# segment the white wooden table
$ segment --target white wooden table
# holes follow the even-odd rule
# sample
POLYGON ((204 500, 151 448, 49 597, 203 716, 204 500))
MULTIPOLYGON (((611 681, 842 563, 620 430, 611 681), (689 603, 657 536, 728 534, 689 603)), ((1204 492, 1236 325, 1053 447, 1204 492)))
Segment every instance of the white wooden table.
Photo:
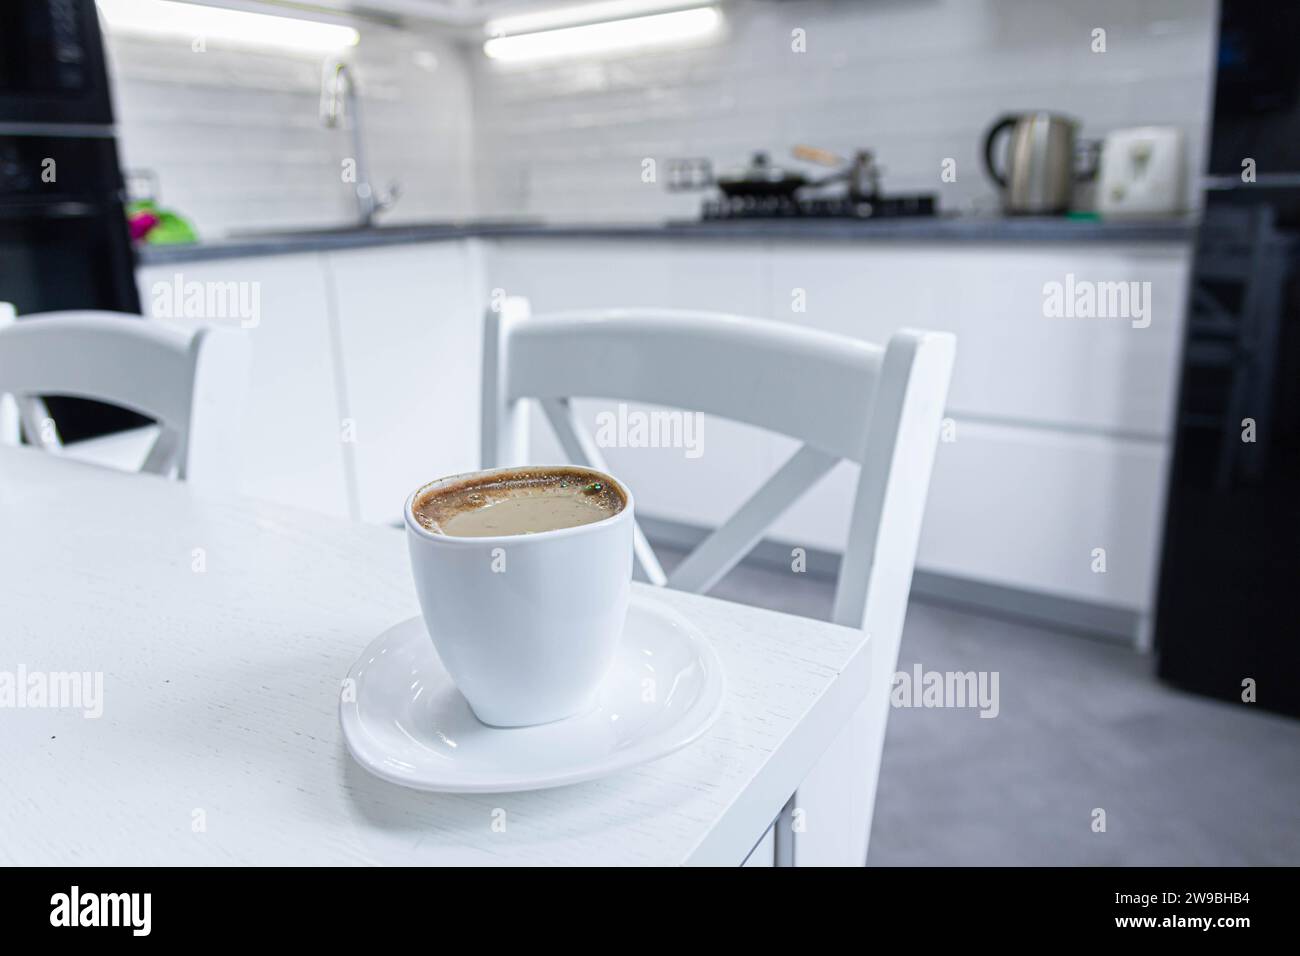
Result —
POLYGON ((860 631, 677 592, 656 591, 659 598, 695 620, 718 650, 728 681, 726 713, 704 738, 677 754, 600 781, 529 793, 452 796, 409 791, 371 777, 346 754, 336 714, 340 681, 355 657, 379 632, 417 612, 402 533, 238 498, 203 498, 184 485, 148 476, 120 474, 22 449, 0 447, 0 673, 102 672, 102 717, 85 717, 80 709, 0 707, 0 864, 740 864, 864 694, 868 675, 867 637, 860 631))

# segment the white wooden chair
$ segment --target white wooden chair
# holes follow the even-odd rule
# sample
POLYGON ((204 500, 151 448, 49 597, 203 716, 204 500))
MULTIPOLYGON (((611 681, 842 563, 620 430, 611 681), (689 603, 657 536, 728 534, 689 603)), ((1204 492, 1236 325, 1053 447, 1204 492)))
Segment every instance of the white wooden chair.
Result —
POLYGON ((237 480, 239 437, 248 382, 249 354, 246 338, 233 330, 180 325, 111 312, 77 311, 31 314, 17 321, 10 315, 0 315, 0 397, 9 396, 9 425, 0 420, 0 441, 16 440, 14 417, 29 443, 60 455, 64 450, 55 424, 38 395, 54 395, 91 399, 123 407, 157 420, 156 433, 143 456, 140 470, 213 486, 231 486, 237 480))
POLYGON ((577 463, 606 470, 599 449, 574 416, 570 397, 633 401, 698 411, 765 428, 805 442, 769 480, 666 577, 639 529, 635 542, 636 557, 651 582, 698 592, 707 591, 745 556, 787 507, 841 459, 861 465, 834 602, 833 620, 871 634, 871 674, 863 705, 786 806, 785 819, 798 807, 807 826, 796 834, 788 819, 777 821, 775 859, 782 865, 862 865, 865 861, 889 701, 923 513, 955 350, 954 336, 902 329, 884 346, 765 320, 719 314, 640 309, 568 313, 528 318, 526 301, 515 299, 487 317, 484 356, 482 454, 484 468, 527 462, 526 398, 538 401, 567 454, 577 463))

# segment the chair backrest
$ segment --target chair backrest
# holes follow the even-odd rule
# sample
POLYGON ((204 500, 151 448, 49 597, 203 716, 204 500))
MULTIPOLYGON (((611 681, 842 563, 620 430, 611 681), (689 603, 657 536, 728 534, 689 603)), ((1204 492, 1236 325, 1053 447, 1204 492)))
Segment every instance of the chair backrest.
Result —
POLYGON ((705 592, 747 553, 784 509, 842 458, 860 466, 832 616, 836 623, 865 629, 871 637, 866 681, 858 709, 846 717, 836 740, 813 764, 774 827, 776 863, 859 865, 865 862, 889 704, 922 519, 955 350, 951 334, 901 330, 882 346, 759 319, 657 310, 614 310, 528 317, 524 300, 507 300, 500 311, 488 312, 484 353, 482 453, 484 467, 527 462, 526 400, 537 399, 571 460, 607 471, 598 447, 579 423, 568 400, 573 397, 638 401, 710 413, 781 433, 804 442, 761 488, 666 577, 639 527, 634 540, 636 554, 652 583, 705 592), (812 820, 839 820, 842 825, 797 829, 790 818, 796 807, 812 820))
POLYGON ((249 370, 249 348, 245 337, 232 330, 169 323, 120 313, 93 311, 35 313, 16 320, 0 317, 0 395, 9 394, 16 400, 23 433, 32 444, 57 452, 61 447, 56 424, 47 415, 39 396, 62 396, 91 399, 134 411, 157 420, 159 432, 141 470, 214 484, 231 481, 238 458, 239 438, 249 370))
POLYGON ((483 467, 525 462, 527 434, 520 402, 536 399, 572 460, 604 469, 600 450, 576 419, 568 399, 578 397, 636 401, 699 411, 759 426, 805 442, 730 519, 703 541, 669 577, 664 575, 643 535, 637 534, 636 555, 651 582, 693 591, 706 591, 747 554, 782 511, 843 458, 861 465, 846 550, 839 574, 833 620, 856 627, 868 626, 868 595, 876 599, 885 632, 895 616, 900 627, 956 341, 949 334, 901 330, 884 346, 770 321, 723 314, 640 309, 578 312, 528 318, 526 303, 516 300, 487 315, 484 356, 483 467))

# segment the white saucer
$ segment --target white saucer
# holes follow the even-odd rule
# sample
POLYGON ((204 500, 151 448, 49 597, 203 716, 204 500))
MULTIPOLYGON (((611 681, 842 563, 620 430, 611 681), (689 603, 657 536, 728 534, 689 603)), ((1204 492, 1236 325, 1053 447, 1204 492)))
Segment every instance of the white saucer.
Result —
POLYGON ((521 728, 494 728, 477 720, 442 666, 419 616, 389 629, 372 642, 347 673, 354 693, 342 695, 340 719, 348 749, 361 766, 383 779, 416 789, 446 792, 505 792, 546 788, 593 779, 662 757, 696 740, 717 718, 722 710, 724 683, 720 662, 708 641, 681 614, 648 597, 633 595, 615 665, 600 692, 594 711, 545 725, 521 728))

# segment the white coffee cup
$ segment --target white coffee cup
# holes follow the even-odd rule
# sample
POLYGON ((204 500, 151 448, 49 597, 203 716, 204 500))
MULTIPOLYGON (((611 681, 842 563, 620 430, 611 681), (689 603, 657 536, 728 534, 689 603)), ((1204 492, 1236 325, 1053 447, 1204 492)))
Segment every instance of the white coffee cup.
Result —
MULTIPOLYGON (((516 472, 519 468, 503 468, 446 477, 420 487, 407 498, 404 513, 414 581, 425 624, 442 663, 480 721, 493 726, 512 727, 542 724, 576 715, 595 707, 597 691, 612 665, 626 619, 632 568, 634 519, 632 495, 622 483, 602 472, 565 465, 556 470, 577 471, 619 489, 627 504, 617 513, 594 523, 533 533, 484 537, 459 537, 437 533, 421 526, 413 514, 416 501, 440 487, 516 472)), ((547 466, 529 466, 528 471, 544 470, 547 466)))

